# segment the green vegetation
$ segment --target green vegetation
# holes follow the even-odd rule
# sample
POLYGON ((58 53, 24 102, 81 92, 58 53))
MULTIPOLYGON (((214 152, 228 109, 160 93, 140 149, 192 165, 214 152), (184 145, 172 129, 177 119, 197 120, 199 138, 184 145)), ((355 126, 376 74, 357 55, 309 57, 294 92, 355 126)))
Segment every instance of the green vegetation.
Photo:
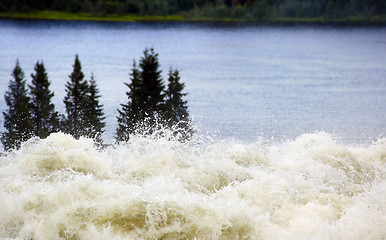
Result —
POLYGON ((77 54, 75 60, 73 67, 73 72, 69 76, 70 80, 66 84, 66 95, 63 102, 64 102, 67 116, 63 118, 62 123, 64 132, 73 135, 76 139, 86 134, 86 129, 87 119, 85 109, 86 111, 87 106, 88 82, 84 79, 84 75, 81 68, 81 64, 77 54))
POLYGON ((99 102, 100 95, 99 94, 99 90, 97 87, 96 81, 94 77, 93 72, 90 77, 87 99, 86 114, 88 122, 87 124, 88 126, 86 136, 94 139, 100 144, 102 144, 102 135, 104 131, 103 128, 107 125, 104 121, 105 118, 103 110, 103 106, 99 102))
POLYGON ((150 134, 162 127, 168 127, 173 130, 175 135, 179 134, 178 139, 183 140, 189 138, 193 132, 190 123, 189 115, 186 107, 187 102, 181 99, 187 94, 180 92, 184 89, 184 84, 180 83, 180 79, 178 70, 171 71, 168 78, 169 84, 166 90, 159 68, 158 54, 152 49, 145 49, 144 55, 140 60, 138 68, 134 60, 131 76, 131 82, 124 84, 131 90, 126 93, 128 100, 127 104, 121 104, 121 110, 118 109, 119 115, 117 118, 118 124, 116 132, 116 142, 127 141, 131 135, 135 133, 146 134, 150 134))
POLYGON ((184 19, 180 16, 176 15, 164 16, 150 16, 128 15, 116 15, 96 16, 89 13, 74 13, 54 11, 34 11, 32 12, 9 12, 3 13, 5 12, 0 12, 0 17, 4 18, 23 19, 34 19, 39 20, 37 19, 54 20, 69 20, 92 21, 125 21, 129 22, 136 21, 183 21, 184 19))
POLYGON ((178 135, 182 138, 189 138, 193 134, 193 130, 191 127, 191 120, 189 117, 187 102, 182 99, 188 94, 182 92, 184 88, 184 83, 181 83, 180 80, 179 72, 176 68, 175 70, 170 69, 168 75, 168 86, 165 94, 166 100, 165 102, 167 111, 165 113, 165 119, 167 119, 167 125, 170 127, 174 127, 174 135, 178 135))
MULTIPOLYGON (((66 84, 66 95, 64 99, 66 114, 59 115, 51 101, 54 93, 49 90, 50 84, 46 70, 43 63, 38 61, 35 66, 35 73, 31 75, 32 79, 29 92, 26 88, 26 81, 18 60, 13 71, 8 90, 5 95, 5 99, 8 109, 3 113, 5 132, 1 133, 1 141, 6 151, 19 148, 22 142, 34 136, 45 138, 51 133, 59 131, 69 134, 76 138, 83 137, 93 138, 98 146, 103 146, 102 135, 106 126, 103 106, 99 101, 100 95, 94 75, 92 73, 90 80, 86 80, 82 71, 81 62, 76 54, 72 72, 66 84)), ((162 128, 170 129, 176 139, 183 141, 190 138, 194 132, 191 126, 187 104, 182 98, 187 94, 182 92, 184 88, 184 84, 180 82, 179 71, 170 69, 168 80, 169 84, 165 86, 159 67, 158 54, 152 49, 145 49, 144 56, 140 60, 138 68, 134 60, 131 76, 131 84, 124 83, 130 90, 126 93, 128 97, 128 104, 121 104, 122 108, 119 112, 118 121, 118 127, 116 133, 116 141, 128 141, 131 134, 151 134, 162 128)))
POLYGON ((92 74, 90 82, 84 79, 84 75, 82 71, 80 61, 77 55, 76 55, 73 67, 73 71, 70 76, 70 80, 66 84, 66 95, 63 102, 64 102, 67 116, 62 116, 62 128, 64 132, 70 134, 76 138, 83 136, 94 138, 101 144, 101 136, 103 133, 103 127, 105 126, 104 119, 104 115, 102 107, 99 103, 99 97, 95 79, 92 74))
POLYGON ((337 22, 351 21, 386 22, 386 2, 382 0, 370 0, 366 1, 358 0, 71 0, 67 1, 59 0, 50 1, 46 0, 2 0, 0 4, 0 17, 11 18, 42 19, 82 20, 111 21, 256 21, 273 22, 282 21, 337 22))
POLYGON ((3 112, 4 118, 4 126, 6 130, 1 136, 1 140, 5 150, 16 148, 19 148, 22 142, 29 139, 32 135, 32 129, 33 123, 31 113, 29 107, 30 99, 25 85, 26 81, 24 78, 24 73, 20 66, 19 62, 18 60, 12 74, 13 79, 11 79, 9 84, 9 88, 5 95, 5 101, 8 107, 7 111, 3 112))
POLYGON ((56 132, 60 129, 59 122, 59 114, 55 110, 55 106, 51 101, 54 94, 49 90, 50 84, 46 70, 44 66, 43 62, 37 62, 35 68, 35 74, 31 74, 32 80, 32 85, 29 85, 31 98, 30 104, 30 108, 33 121, 33 135, 39 137, 44 138, 50 135, 51 133, 56 132))

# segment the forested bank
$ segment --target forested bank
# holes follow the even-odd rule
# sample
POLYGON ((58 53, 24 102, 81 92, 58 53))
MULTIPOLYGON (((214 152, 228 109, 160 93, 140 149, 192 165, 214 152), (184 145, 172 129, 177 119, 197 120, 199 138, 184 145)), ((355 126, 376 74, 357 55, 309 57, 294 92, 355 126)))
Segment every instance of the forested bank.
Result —
POLYGON ((371 0, 367 1, 355 0, 241 0, 71 0, 67 1, 61 0, 50 1, 46 0, 1 0, 0 5, 0 16, 4 17, 52 19, 105 20, 120 20, 124 21, 147 20, 196 20, 259 21, 353 21, 359 22, 367 21, 386 22, 386 2, 382 0, 371 0))
MULTIPOLYGON (((19 148, 23 142, 33 137, 46 138, 52 133, 63 132, 71 135, 76 138, 85 137, 94 139, 98 146, 104 146, 102 136, 106 125, 103 104, 99 101, 100 96, 95 77, 93 72, 88 80, 85 76, 78 56, 76 54, 72 72, 65 86, 66 97, 64 97, 65 113, 61 114, 55 110, 55 105, 51 102, 54 94, 50 89, 50 83, 43 61, 38 61, 35 66, 35 72, 31 74, 31 82, 27 80, 18 60, 11 74, 11 78, 4 98, 8 108, 3 113, 5 131, 1 133, 0 138, 5 151, 19 148)), ((179 70, 170 68, 166 85, 162 75, 157 53, 152 49, 144 49, 144 56, 140 59, 138 65, 134 60, 130 77, 130 82, 124 83, 127 88, 127 102, 121 104, 117 118, 118 125, 115 136, 116 143, 129 140, 130 136, 137 134, 145 135, 157 133, 162 135, 162 131, 166 129, 174 134, 173 138, 182 141, 189 139, 193 133, 188 111, 187 102, 183 100, 184 96, 184 83, 180 82, 179 70)))

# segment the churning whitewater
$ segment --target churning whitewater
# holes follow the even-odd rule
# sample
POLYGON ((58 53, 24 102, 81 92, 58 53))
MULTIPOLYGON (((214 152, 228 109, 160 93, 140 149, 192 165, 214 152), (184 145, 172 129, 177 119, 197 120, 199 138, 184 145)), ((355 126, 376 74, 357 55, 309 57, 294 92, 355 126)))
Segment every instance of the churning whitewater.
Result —
POLYGON ((304 134, 295 139, 276 144, 268 144, 262 140, 251 144, 242 144, 229 141, 208 142, 196 139, 182 143, 167 137, 147 137, 133 136, 126 144, 118 144, 99 151, 90 139, 75 139, 68 135, 56 133, 45 139, 32 139, 22 145, 21 149, 0 156, 0 239, 225 239, 386 239, 386 139, 382 138, 371 144, 356 146, 338 144, 334 137, 326 133, 304 134))

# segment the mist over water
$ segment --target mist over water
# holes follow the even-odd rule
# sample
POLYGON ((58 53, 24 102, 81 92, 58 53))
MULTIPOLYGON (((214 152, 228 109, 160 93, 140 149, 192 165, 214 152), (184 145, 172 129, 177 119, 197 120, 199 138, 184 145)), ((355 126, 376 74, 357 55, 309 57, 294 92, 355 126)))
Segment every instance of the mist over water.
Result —
POLYGON ((71 136, 59 133, 53 134, 46 139, 30 139, 19 150, 0 156, 0 239, 7 239, 316 239, 386 239, 386 210, 386 139, 382 138, 371 144, 354 146, 338 144, 332 136, 326 133, 303 134, 295 139, 279 143, 268 143, 263 139, 250 144, 242 144, 229 141, 211 141, 203 137, 183 143, 174 140, 166 133, 166 137, 142 136, 133 136, 128 143, 114 145, 102 150, 96 149, 90 139, 75 140, 71 136))

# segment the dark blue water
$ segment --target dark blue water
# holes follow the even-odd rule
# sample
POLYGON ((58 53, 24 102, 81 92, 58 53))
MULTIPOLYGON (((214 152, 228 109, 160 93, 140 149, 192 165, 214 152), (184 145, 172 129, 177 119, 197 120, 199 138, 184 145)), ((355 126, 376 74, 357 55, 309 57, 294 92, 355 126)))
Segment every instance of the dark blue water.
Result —
MULTIPOLYGON (((367 141, 384 135, 386 131, 386 27, 378 27, 240 26, 216 26, 208 24, 166 24, 67 22, 54 21, 18 21, 0 20, 0 111, 7 109, 3 98, 17 58, 18 58, 29 82, 36 60, 43 60, 51 82, 51 88, 55 93, 54 100, 58 111, 64 112, 63 100, 65 93, 64 86, 72 69, 75 53, 79 55, 86 78, 93 72, 100 88, 101 100, 105 108, 107 126, 104 138, 112 142, 116 126, 117 109, 126 99, 124 82, 128 82, 133 60, 139 60, 145 48, 153 47, 158 54, 165 79, 169 67, 178 68, 185 83, 190 112, 200 133, 209 133, 217 138, 234 138, 248 142, 254 141, 260 137, 277 140, 293 138, 305 133, 323 131, 333 134, 340 140, 351 143, 367 141)), ((0 124, 4 125, 1 117, 0 124)))

